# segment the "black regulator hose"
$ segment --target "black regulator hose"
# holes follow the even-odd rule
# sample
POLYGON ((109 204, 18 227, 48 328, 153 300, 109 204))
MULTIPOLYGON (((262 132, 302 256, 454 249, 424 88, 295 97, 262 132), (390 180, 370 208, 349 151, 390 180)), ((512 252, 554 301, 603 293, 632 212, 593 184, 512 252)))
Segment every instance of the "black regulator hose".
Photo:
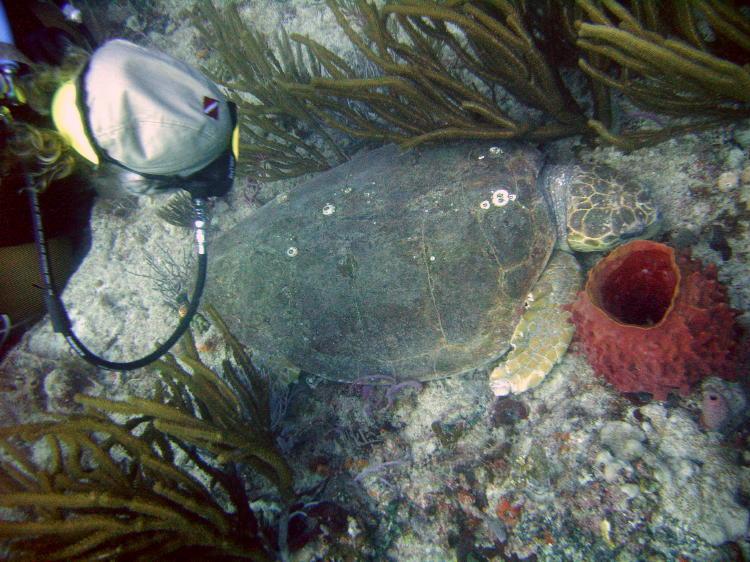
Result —
POLYGON ((197 278, 187 311, 170 337, 149 354, 139 359, 125 362, 110 361, 100 357, 88 349, 72 331, 71 322, 60 297, 55 288, 43 227, 40 207, 37 192, 30 177, 26 173, 26 181, 32 216, 35 241, 38 252, 40 272, 43 283, 44 299, 55 332, 60 333, 64 336, 73 350, 90 363, 102 368, 121 371, 132 370, 146 366, 167 353, 182 336, 188 328, 197 311, 205 283, 207 270, 207 257, 205 245, 205 230, 207 222, 206 200, 202 198, 193 198, 195 219, 194 223, 198 262, 197 278))

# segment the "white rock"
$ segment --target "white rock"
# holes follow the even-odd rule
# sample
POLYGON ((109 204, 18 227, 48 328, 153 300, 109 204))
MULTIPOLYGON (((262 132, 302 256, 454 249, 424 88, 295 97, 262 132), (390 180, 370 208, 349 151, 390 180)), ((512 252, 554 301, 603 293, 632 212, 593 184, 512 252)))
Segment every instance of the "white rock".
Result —
POLYGON ((600 437, 602 444, 610 450, 617 458, 628 461, 633 461, 643 456, 645 449, 643 443, 646 439, 645 433, 638 427, 622 421, 610 421, 603 426, 600 432, 600 437))

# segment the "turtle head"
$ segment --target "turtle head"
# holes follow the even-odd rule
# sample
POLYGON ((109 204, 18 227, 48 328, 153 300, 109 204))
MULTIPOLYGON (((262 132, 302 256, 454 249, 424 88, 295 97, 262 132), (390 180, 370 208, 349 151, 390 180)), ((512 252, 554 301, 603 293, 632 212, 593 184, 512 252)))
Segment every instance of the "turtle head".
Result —
POLYGON ((624 178, 605 168, 587 170, 574 165, 571 172, 567 175, 564 218, 558 215, 557 219, 565 224, 565 240, 569 249, 580 252, 607 251, 620 244, 631 239, 653 237, 659 230, 659 214, 647 188, 637 182, 624 178))

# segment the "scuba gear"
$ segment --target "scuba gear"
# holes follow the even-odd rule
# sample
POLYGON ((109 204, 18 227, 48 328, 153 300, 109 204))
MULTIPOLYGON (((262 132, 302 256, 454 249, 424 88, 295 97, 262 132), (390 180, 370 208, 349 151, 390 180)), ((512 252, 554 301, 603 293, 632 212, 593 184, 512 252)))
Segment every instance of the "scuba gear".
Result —
POLYGON ((195 212, 194 229, 198 263, 197 279, 189 306, 172 335, 153 352, 136 361, 116 362, 103 359, 87 349, 72 331, 70 319, 56 290, 50 265, 36 188, 30 175, 25 174, 46 304, 54 330, 61 333, 76 352, 91 363, 108 369, 127 370, 143 367, 166 353, 186 331, 197 310, 205 281, 207 264, 205 233, 207 223, 206 197, 227 194, 233 182, 236 156, 237 121, 235 106, 226 100, 218 87, 194 69, 164 54, 145 49, 123 40, 112 40, 94 53, 77 80, 63 84, 55 95, 52 107, 53 119, 60 132, 77 152, 93 163, 110 163, 148 178, 174 180, 170 183, 190 192, 195 212))
POLYGON ((0 61, 0 95, 8 105, 16 105, 25 103, 25 98, 22 91, 20 91, 15 83, 16 67, 11 64, 7 64, 6 61, 0 61))
POLYGON ((15 48, 13 35, 7 17, 3 3, 0 1, 0 45, 2 49, 0 52, 0 98, 3 102, 3 104, 16 105, 24 102, 23 94, 17 89, 15 82, 15 76, 18 70, 19 62, 25 62, 28 60, 15 48))
POLYGON ((205 249, 205 230, 206 224, 205 199, 194 199, 195 219, 195 239, 198 256, 198 272, 195 286, 188 308, 172 335, 162 344, 148 355, 137 360, 126 362, 116 362, 107 360, 98 356, 89 350, 72 331, 71 323, 60 297, 55 289, 54 280, 50 266, 47 249, 36 190, 30 185, 27 190, 34 221, 34 232, 39 255, 39 265, 44 285, 44 300, 55 332, 61 333, 72 348, 84 359, 97 366, 113 370, 132 370, 146 366, 168 352, 187 330, 197 310, 205 282, 207 267, 207 257, 205 249))

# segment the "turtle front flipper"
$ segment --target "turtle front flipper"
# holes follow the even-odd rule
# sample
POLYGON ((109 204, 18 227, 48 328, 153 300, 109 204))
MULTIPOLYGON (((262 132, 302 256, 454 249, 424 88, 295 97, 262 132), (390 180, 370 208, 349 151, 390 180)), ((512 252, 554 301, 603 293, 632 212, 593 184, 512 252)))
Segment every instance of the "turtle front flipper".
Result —
POLYGON ((572 255, 558 250, 553 254, 542 275, 535 285, 526 302, 526 309, 515 330, 511 340, 511 349, 504 361, 490 373, 490 386, 495 396, 503 396, 512 393, 520 393, 539 384, 566 352, 574 332, 574 326, 569 321, 570 313, 562 309, 562 305, 572 302, 582 282, 582 277, 579 265, 572 255))

